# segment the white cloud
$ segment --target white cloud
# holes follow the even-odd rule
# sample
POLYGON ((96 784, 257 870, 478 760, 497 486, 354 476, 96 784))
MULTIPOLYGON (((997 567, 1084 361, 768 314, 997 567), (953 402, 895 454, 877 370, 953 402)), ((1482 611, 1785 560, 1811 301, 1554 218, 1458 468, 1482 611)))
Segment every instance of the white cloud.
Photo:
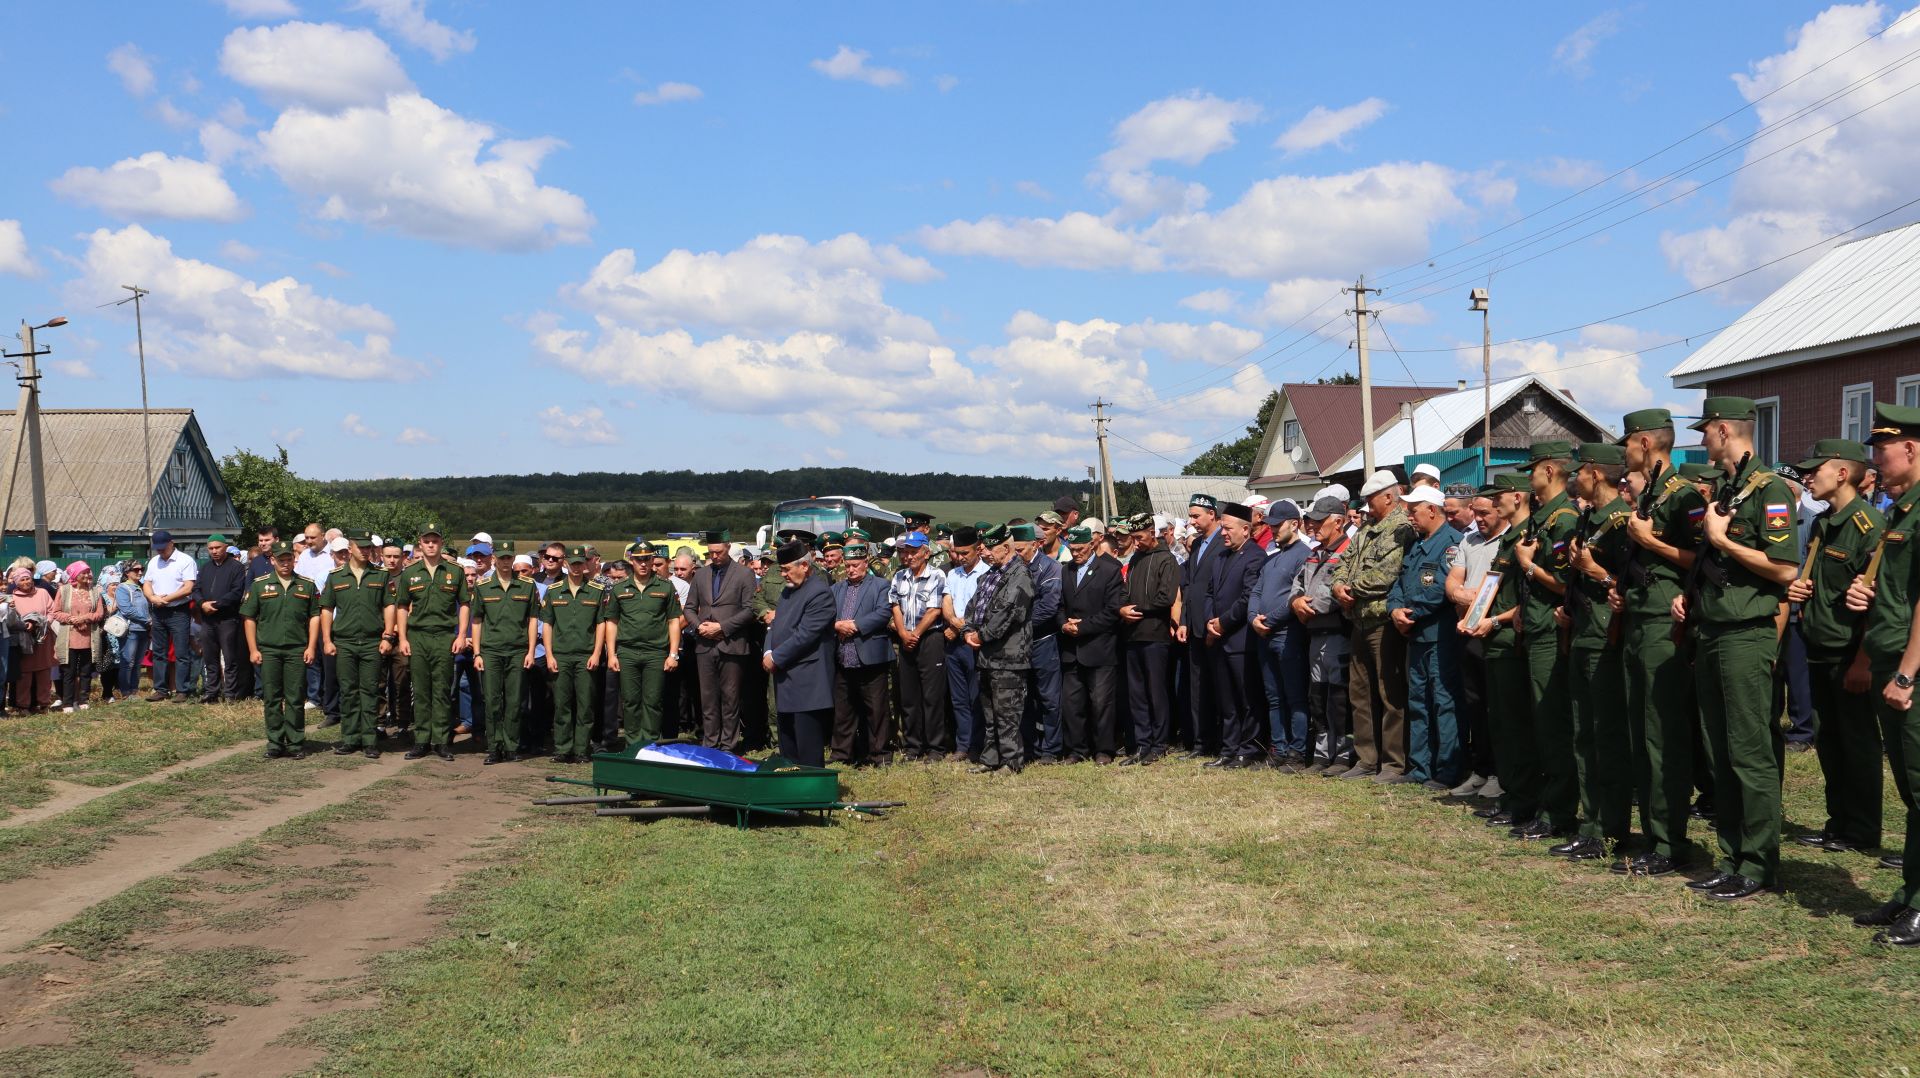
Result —
POLYGON ((369 30, 295 21, 278 26, 235 29, 223 41, 220 69, 233 80, 254 89, 275 102, 331 110, 357 105, 377 105, 389 95, 411 90, 412 85, 397 57, 383 40, 369 30))
POLYGON ((223 164, 251 147, 251 141, 225 124, 217 121, 209 121, 200 127, 198 137, 207 161, 215 165, 223 164))
MULTIPOLYGON (((1530 373, 1548 384, 1572 395, 1580 404, 1606 421, 1609 416, 1653 405, 1653 393, 1640 378, 1642 355, 1624 355, 1670 340, 1669 336, 1651 333, 1620 324, 1600 324, 1583 329, 1576 342, 1565 347, 1546 341, 1496 344, 1491 352, 1494 379, 1530 373)), ((1482 348, 1476 344, 1461 347, 1456 355, 1462 369, 1477 376, 1482 364, 1482 348)))
POLYGON ((407 426, 395 438, 396 443, 409 446, 421 446, 441 443, 441 439, 420 428, 407 426))
POLYGON ((152 152, 117 162, 103 170, 90 167, 73 167, 49 185, 60 196, 92 205, 121 218, 157 217, 194 220, 232 221, 244 216, 244 206, 214 164, 152 152))
POLYGON ((959 85, 960 79, 956 76, 949 74, 940 74, 935 79, 935 85, 941 93, 949 93, 959 85))
POLYGON ((1277 138, 1273 145, 1291 155, 1305 153, 1331 144, 1346 150, 1346 136, 1378 120, 1388 109, 1388 103, 1379 97, 1370 97, 1355 104, 1336 109, 1316 106, 1277 138))
POLYGON ((1591 57, 1601 42, 1617 33, 1621 27, 1621 16, 1619 10, 1607 10, 1588 21, 1557 43, 1552 56, 1554 66, 1582 78, 1591 73, 1591 57))
POLYGON ((859 81, 873 86, 885 88, 903 85, 906 80, 905 73, 895 68, 869 66, 870 53, 864 50, 857 50, 842 44, 831 58, 811 60, 810 68, 832 79, 859 81))
POLYGON ((344 415, 339 423, 342 431, 352 436, 372 440, 382 438, 381 433, 367 425, 359 414, 350 412, 344 415))
POLYGON ((230 261, 251 262, 258 258, 259 254, 258 250, 238 240, 230 239, 222 243, 219 249, 220 256, 230 261))
POLYGON ((638 106, 647 106, 670 103, 699 100, 703 97, 703 92, 698 86, 683 82, 667 81, 650 90, 637 91, 632 102, 638 106))
POLYGON ((1019 180, 1012 185, 1016 191, 1029 197, 1044 201, 1053 201, 1054 195, 1047 188, 1035 181, 1029 180, 1019 180))
POLYGON ((170 98, 162 97, 154 103, 153 113, 164 125, 178 129, 192 128, 200 124, 199 117, 174 105, 170 98))
POLYGON ((1238 304, 1241 298, 1240 294, 1230 289, 1219 288, 1204 291, 1187 296, 1178 301, 1181 306, 1201 312, 1218 314, 1230 311, 1238 304))
POLYGON ((991 216, 975 221, 957 220, 942 226, 921 228, 916 235, 920 243, 939 253, 999 258, 1030 266, 1059 266, 1081 269, 1122 268, 1143 271, 1161 268, 1158 253, 1140 244, 1134 235, 1116 226, 1114 221, 1077 210, 1058 218, 1009 218, 991 216))
POLYGON ((260 138, 263 160, 291 189, 320 201, 316 212, 322 219, 352 221, 454 245, 503 250, 524 250, 585 241, 594 220, 583 199, 567 190, 537 184, 536 173, 545 155, 564 144, 554 139, 498 140, 492 127, 460 116, 415 93, 392 94, 379 106, 350 108, 332 115, 295 107, 282 114, 260 138))
POLYGON ((391 353, 392 319, 374 307, 338 301, 289 276, 260 284, 215 264, 176 256, 169 241, 134 224, 117 231, 99 229, 88 236, 81 277, 67 287, 69 302, 95 304, 104 296, 120 295, 122 283, 139 283, 155 295, 145 306, 147 355, 164 367, 225 378, 295 375, 354 380, 411 378, 419 373, 419 365, 391 353))
POLYGON ((556 404, 539 413, 540 431, 544 438, 567 446, 617 444, 621 439, 601 408, 588 406, 575 413, 569 413, 556 404))
MULTIPOLYGON (((1797 29, 1789 49, 1753 63, 1748 73, 1732 76, 1742 96, 1753 103, 1756 126, 1781 125, 1749 144, 1729 195, 1725 224, 1661 237, 1667 261, 1697 287, 1722 279, 1846 230, 1912 197, 1912 178, 1920 169, 1920 111, 1893 96, 1915 85, 1915 73, 1904 60, 1920 43, 1920 17, 1907 17, 1876 38, 1870 36, 1903 16, 1875 4, 1830 7, 1797 29), (1861 86, 1839 94, 1855 81, 1861 86)), ((1822 253, 1818 248, 1721 289, 1725 301, 1746 302, 1760 298, 1822 253)), ((1910 208, 1847 238, 1909 222, 1920 216, 1910 208)))
POLYGON ((929 263, 889 245, 874 245, 856 234, 847 234, 812 245, 797 236, 763 235, 728 253, 674 250, 643 271, 637 271, 634 250, 621 248, 604 257, 583 283, 568 290, 569 297, 593 312, 648 331, 686 325, 762 334, 808 330, 859 338, 894 337, 917 340, 932 339, 934 329, 923 319, 907 315, 886 304, 882 296, 884 280, 927 281, 940 276, 929 263))
POLYGON ((150 59, 134 44, 128 43, 116 47, 107 54, 107 68, 119 78, 126 92, 136 97, 144 97, 150 94, 154 88, 155 78, 150 59))
MULTIPOLYGON (((1271 283, 1254 306, 1251 315, 1253 322, 1268 326, 1285 326, 1299 322, 1302 330, 1310 329, 1347 308, 1348 304, 1341 290, 1352 285, 1351 281, 1329 278, 1299 277, 1271 283)), ((1334 337, 1344 336, 1351 329, 1351 319, 1335 320, 1325 334, 1334 337)))
POLYGON ((31 277, 37 276, 41 270, 31 257, 20 220, 15 219, 0 219, 0 273, 31 277))
POLYGON ((1235 145, 1234 126, 1259 119, 1261 109, 1251 102, 1226 100, 1195 90, 1151 102, 1117 124, 1113 132, 1113 146, 1101 159, 1102 168, 1111 173, 1135 171, 1161 159, 1194 166, 1210 155, 1235 145))
POLYGON ((225 7, 230 14, 240 18, 252 20, 264 20, 296 17, 299 13, 298 7, 290 0, 223 0, 225 7))
POLYGON ((82 380, 91 380, 99 377, 88 362, 82 360, 53 360, 49 366, 55 373, 67 378, 82 380))
POLYGON ((457 30, 429 18, 425 14, 426 0, 357 0, 353 7, 358 10, 372 11, 378 24, 405 42, 427 52, 439 61, 444 61, 454 54, 472 51, 477 43, 472 31, 457 30))
POLYGON ((1590 160, 1555 157, 1538 163, 1527 170, 1527 174, 1533 179, 1551 186, 1567 188, 1584 188, 1605 178, 1608 174, 1598 163, 1590 160))
POLYGON ((269 433, 277 445, 285 447, 291 447, 297 444, 304 436, 305 432, 303 427, 295 427, 288 429, 273 428, 269 433))

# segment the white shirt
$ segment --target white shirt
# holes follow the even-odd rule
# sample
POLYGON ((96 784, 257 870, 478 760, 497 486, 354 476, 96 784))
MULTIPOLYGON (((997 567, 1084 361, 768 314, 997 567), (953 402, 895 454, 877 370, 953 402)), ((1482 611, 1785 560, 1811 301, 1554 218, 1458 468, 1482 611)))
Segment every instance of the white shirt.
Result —
MULTIPOLYGON (((146 572, 146 582, 155 596, 164 596, 177 591, 197 580, 197 562, 176 546, 169 557, 163 558, 157 555, 150 559, 146 572)), ((184 596, 168 606, 177 606, 186 603, 189 596, 184 596)))
POLYGON ((684 608, 690 594, 691 582, 678 576, 669 576, 679 599, 684 608))
POLYGON ((305 578, 317 586, 323 586, 327 578, 335 567, 332 555, 324 551, 315 552, 310 550, 297 555, 294 570, 296 575, 305 578))

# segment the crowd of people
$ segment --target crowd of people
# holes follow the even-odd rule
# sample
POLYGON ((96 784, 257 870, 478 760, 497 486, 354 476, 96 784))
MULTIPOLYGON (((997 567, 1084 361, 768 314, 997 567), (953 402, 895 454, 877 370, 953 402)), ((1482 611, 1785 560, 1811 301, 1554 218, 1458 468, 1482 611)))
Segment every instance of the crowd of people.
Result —
POLYGON ((56 625, 64 638, 12 652, 14 706, 41 706, 60 658, 64 701, 85 700, 87 680, 116 656, 122 696, 150 650, 154 700, 263 698, 270 757, 306 755, 306 711, 339 728, 332 752, 380 755, 382 740, 412 732, 407 756, 449 758, 463 734, 494 764, 548 754, 558 763, 683 735, 731 752, 771 747, 798 764, 860 767, 939 759, 1006 775, 1045 763, 1150 767, 1174 755, 1205 766, 1424 787, 1554 855, 1648 878, 1692 872, 1687 887, 1732 902, 1779 886, 1784 752, 1812 747, 1824 776, 1825 817, 1796 840, 1833 855, 1880 853, 1883 764, 1908 808, 1905 849, 1879 857, 1904 880, 1886 904, 1855 919, 1887 944, 1920 945, 1919 726, 1908 719, 1920 658, 1913 506, 1920 498, 1920 410, 1878 405, 1870 443, 1823 439, 1797 465, 1753 459, 1753 401, 1713 396, 1696 424, 1707 462, 1676 465, 1674 420, 1661 408, 1627 414, 1619 443, 1537 442, 1524 466, 1477 487, 1444 487, 1432 466, 1373 473, 1356 494, 1331 484, 1303 503, 1191 496, 1186 518, 1083 519, 1070 496, 1030 520, 940 524, 911 513, 900 535, 780 533, 768 550, 704 532, 705 561, 638 538, 616 559, 553 542, 523 554, 481 532, 455 557, 431 524, 410 544, 311 526, 290 540, 264 528, 241 556, 218 536, 199 565, 156 533, 154 558, 97 585, 79 563, 48 587, 44 564, 10 570, 7 615, 16 639, 56 625), (204 658, 201 697, 192 694, 182 653, 204 658), (1705 863, 1688 829, 1699 820, 1713 833, 1705 863))

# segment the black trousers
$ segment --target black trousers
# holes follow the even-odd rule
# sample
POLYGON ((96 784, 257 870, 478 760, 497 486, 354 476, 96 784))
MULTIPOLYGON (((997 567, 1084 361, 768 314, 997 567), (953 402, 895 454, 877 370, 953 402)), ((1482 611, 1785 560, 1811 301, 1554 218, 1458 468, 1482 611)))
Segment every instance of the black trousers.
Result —
POLYGON ((1125 645, 1128 692, 1134 735, 1134 752, 1141 757, 1160 755, 1166 751, 1170 718, 1173 703, 1170 691, 1171 671, 1170 642, 1162 640, 1149 642, 1130 642, 1125 645))
POLYGON ((879 665, 867 667, 836 667, 833 684, 833 725, 831 737, 831 758, 839 763, 889 762, 892 754, 892 714, 888 692, 887 666, 879 665))
POLYGON ((242 698, 250 687, 251 667, 245 649, 242 619, 235 616, 206 619, 210 646, 206 648, 203 695, 207 699, 220 698, 230 702, 242 698))
POLYGON ((831 725, 833 713, 831 709, 793 712, 781 711, 777 715, 779 749, 782 756, 805 766, 824 767, 824 746, 827 733, 831 725))
POLYGON ((1258 715, 1264 715, 1264 708, 1254 707, 1261 699, 1257 652, 1228 652, 1223 644, 1208 648, 1220 719, 1219 750, 1222 756, 1248 756, 1261 752, 1258 715))
POLYGON ((1495 774, 1494 747, 1489 729, 1487 687, 1484 638, 1469 638, 1465 644, 1461 669, 1461 693, 1456 699, 1456 722, 1465 742, 1465 759, 1470 773, 1489 778, 1495 774))
POLYGON ((1187 683, 1189 698, 1189 717, 1188 746, 1190 750, 1207 755, 1218 755, 1221 751, 1221 737, 1222 733, 1220 705, 1222 687, 1218 683, 1212 652, 1204 643, 1205 630, 1202 626, 1197 635, 1190 630, 1188 643, 1184 645, 1187 661, 1187 683))
POLYGON ((1083 666, 1076 662, 1063 662, 1063 729, 1066 755, 1087 758, 1099 755, 1113 756, 1117 748, 1115 732, 1115 687, 1119 672, 1116 666, 1083 666))
POLYGON ((902 750, 909 757, 932 754, 943 755, 953 751, 954 741, 949 725, 949 685, 946 668, 946 641, 937 628, 922 636, 914 649, 900 649, 897 669, 901 709, 901 730, 902 750))
POLYGON ((61 685, 58 697, 68 707, 78 707, 89 699, 94 672, 91 648, 68 649, 65 661, 61 666, 61 685))

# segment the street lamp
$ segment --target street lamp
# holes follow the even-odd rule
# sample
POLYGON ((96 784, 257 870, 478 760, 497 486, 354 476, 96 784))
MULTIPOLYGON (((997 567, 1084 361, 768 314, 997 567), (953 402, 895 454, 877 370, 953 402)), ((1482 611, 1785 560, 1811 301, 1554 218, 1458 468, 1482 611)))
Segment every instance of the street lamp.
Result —
POLYGON ((1491 401, 1489 304, 1488 289, 1481 287, 1470 290, 1470 311, 1477 311, 1483 315, 1483 436, 1482 451, 1483 477, 1491 462, 1491 401))

